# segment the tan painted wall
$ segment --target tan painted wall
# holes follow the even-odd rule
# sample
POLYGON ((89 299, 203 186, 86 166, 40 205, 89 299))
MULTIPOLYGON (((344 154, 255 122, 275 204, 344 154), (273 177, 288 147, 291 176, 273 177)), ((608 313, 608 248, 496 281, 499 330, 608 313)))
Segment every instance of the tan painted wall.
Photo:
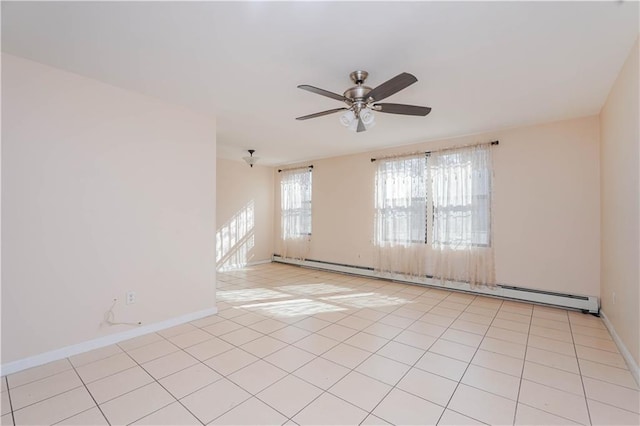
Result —
POLYGON ((601 228, 602 238, 601 263, 602 267, 601 284, 602 308, 627 348, 635 359, 640 364, 640 319, 639 315, 640 299, 640 212, 639 208, 640 198, 640 171, 639 147, 640 143, 639 118, 639 46, 637 41, 609 93, 608 98, 600 114, 601 132, 601 228))
POLYGON ((249 263, 270 260, 273 252, 273 214, 274 168, 256 165, 252 169, 243 161, 235 161, 223 159, 217 159, 217 186, 216 195, 217 199, 216 208, 217 225, 216 242, 216 257, 218 269, 233 267, 240 267, 249 263))
POLYGON ((9 362, 128 329, 132 326, 100 326, 114 298, 120 299, 115 311, 117 321, 139 321, 150 324, 215 306, 215 214, 216 120, 162 102, 73 74, 8 55, 2 55, 2 361, 9 362), (127 306, 122 303, 128 290, 137 292, 137 303, 127 306))
MULTIPOLYGON (((501 283, 525 287, 588 295, 599 295, 600 218, 599 207, 599 125, 597 116, 522 128, 503 130, 485 134, 400 147, 387 150, 313 161, 313 234, 309 259, 372 267, 373 259, 372 247, 375 163, 369 162, 372 156, 430 150, 444 147, 499 140, 499 146, 494 147, 495 193, 495 248, 497 280, 501 283)), ((276 213, 274 219, 275 236, 280 236, 279 186, 276 178, 276 213)), ((276 238, 276 254, 281 249, 276 238)))

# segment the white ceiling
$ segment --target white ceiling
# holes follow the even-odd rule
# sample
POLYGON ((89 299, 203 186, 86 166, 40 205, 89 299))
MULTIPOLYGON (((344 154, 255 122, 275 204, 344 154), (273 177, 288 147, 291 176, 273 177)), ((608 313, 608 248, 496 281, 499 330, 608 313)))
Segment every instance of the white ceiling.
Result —
POLYGON ((191 108, 218 117, 218 156, 239 159, 252 147, 263 164, 281 164, 517 126, 597 114, 639 33, 638 2, 430 2, 284 3, 256 2, 226 3, 2 2, 2 50, 191 108), (298 84, 309 84, 341 94, 351 83, 347 75, 358 68, 369 71, 368 85, 373 87, 402 72, 411 72, 420 81, 384 101, 429 106, 434 110, 426 117, 411 117, 378 113, 374 129, 356 135, 338 124, 338 114, 305 121, 295 121, 294 117, 342 106, 340 102, 297 89, 298 84))

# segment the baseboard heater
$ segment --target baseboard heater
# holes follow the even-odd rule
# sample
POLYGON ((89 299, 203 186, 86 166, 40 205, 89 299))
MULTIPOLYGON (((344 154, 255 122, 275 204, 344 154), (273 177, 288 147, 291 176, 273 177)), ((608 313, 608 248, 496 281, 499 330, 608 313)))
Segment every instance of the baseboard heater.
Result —
POLYGON ((539 304, 578 310, 595 314, 599 314, 599 297, 566 294, 499 284, 494 288, 472 288, 468 283, 452 281, 443 281, 428 277, 420 278, 416 277, 409 279, 401 274, 383 275, 377 272, 373 268, 307 259, 303 260, 284 258, 274 253, 272 258, 273 262, 295 265, 310 268, 379 279, 383 279, 415 285, 422 285, 469 293, 480 294, 488 296, 539 304))

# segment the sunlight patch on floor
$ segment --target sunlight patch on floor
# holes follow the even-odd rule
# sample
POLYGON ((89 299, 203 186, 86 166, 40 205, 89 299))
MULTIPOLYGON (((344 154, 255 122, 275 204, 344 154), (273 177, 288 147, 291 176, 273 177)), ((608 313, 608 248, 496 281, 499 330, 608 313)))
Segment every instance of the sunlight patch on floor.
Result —
POLYGON ((326 294, 346 292, 352 292, 353 289, 346 287, 323 283, 311 283, 309 284, 300 284, 281 286, 276 288, 280 290, 294 293, 312 295, 326 294))
POLYGON ((401 305, 411 303, 411 301, 403 298, 383 295, 383 294, 373 292, 369 293, 363 293, 344 295, 339 295, 319 298, 324 300, 342 304, 352 307, 359 308, 373 308, 377 307, 401 305))
POLYGON ((252 289, 231 290, 219 291, 217 293, 217 299, 231 303, 236 302, 247 302, 291 297, 290 295, 269 289, 261 288, 254 288, 252 289))
POLYGON ((243 305, 239 307, 255 311, 260 311, 266 315, 273 315, 277 317, 291 317, 312 315, 321 313, 342 311, 348 309, 343 307, 338 306, 309 299, 295 299, 293 300, 271 302, 243 305))

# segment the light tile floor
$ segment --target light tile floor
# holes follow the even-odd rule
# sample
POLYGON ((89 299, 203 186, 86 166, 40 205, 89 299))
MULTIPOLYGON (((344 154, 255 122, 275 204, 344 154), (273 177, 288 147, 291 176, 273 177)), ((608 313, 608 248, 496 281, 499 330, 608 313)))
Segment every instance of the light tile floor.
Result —
POLYGON ((297 424, 340 425, 429 424, 454 425, 489 424, 602 424, 639 425, 639 389, 600 318, 580 313, 453 292, 318 271, 277 264, 268 264, 218 275, 218 315, 20 372, 2 378, 2 424, 148 425, 155 424, 297 424))

